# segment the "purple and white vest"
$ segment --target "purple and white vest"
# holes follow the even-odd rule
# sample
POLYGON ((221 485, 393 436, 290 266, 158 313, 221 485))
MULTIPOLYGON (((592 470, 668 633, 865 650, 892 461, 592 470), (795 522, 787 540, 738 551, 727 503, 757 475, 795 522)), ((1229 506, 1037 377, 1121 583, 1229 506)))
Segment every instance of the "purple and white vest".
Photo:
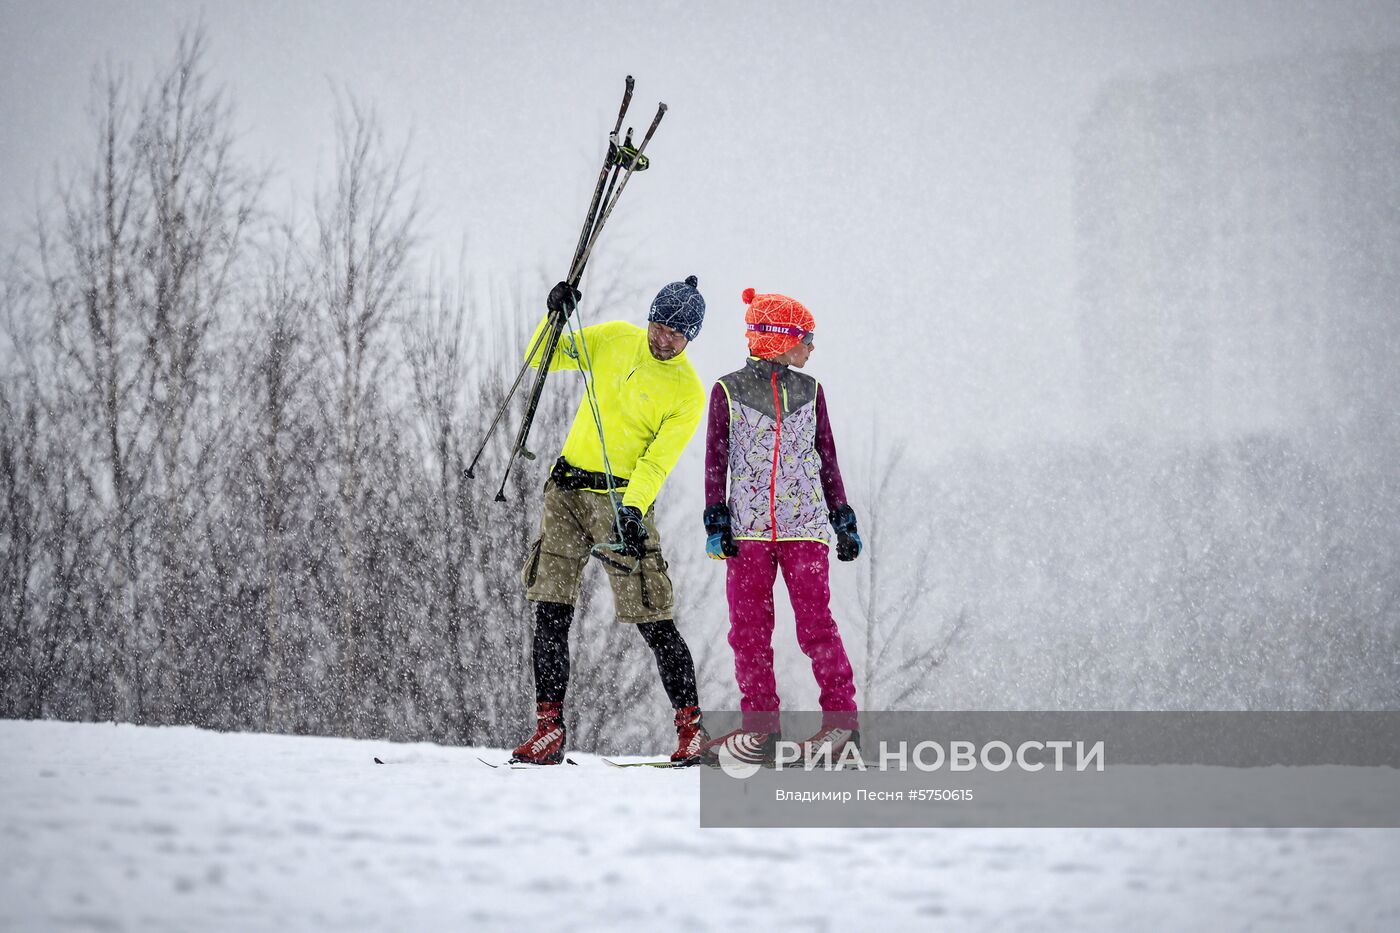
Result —
POLYGON ((817 448, 817 380, 772 361, 749 358, 744 368, 719 378, 729 400, 729 506, 735 539, 766 540, 802 539, 830 542, 827 506, 821 480, 821 458, 817 448))

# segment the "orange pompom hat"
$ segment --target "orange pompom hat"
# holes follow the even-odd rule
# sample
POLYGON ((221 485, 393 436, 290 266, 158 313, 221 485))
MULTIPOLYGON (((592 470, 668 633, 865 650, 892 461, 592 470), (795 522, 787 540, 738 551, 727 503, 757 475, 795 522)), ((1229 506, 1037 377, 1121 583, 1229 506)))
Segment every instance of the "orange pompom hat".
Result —
POLYGON ((747 325, 747 337, 751 354, 762 359, 772 359, 790 350, 815 329, 815 319, 806 307, 793 298, 779 294, 757 294, 754 288, 746 288, 741 295, 747 307, 745 318, 747 325))

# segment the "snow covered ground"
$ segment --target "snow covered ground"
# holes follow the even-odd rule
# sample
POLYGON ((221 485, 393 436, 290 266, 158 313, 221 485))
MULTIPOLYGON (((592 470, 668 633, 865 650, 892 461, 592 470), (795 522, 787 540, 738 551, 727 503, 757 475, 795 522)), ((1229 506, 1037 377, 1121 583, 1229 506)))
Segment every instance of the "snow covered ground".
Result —
POLYGON ((172 930, 763 929, 941 929, 1400 930, 1400 831, 699 830, 697 773, 618 768, 583 755, 578 766, 527 772, 486 768, 476 758, 503 759, 501 751, 90 724, 0 721, 0 930, 97 929, 172 930))

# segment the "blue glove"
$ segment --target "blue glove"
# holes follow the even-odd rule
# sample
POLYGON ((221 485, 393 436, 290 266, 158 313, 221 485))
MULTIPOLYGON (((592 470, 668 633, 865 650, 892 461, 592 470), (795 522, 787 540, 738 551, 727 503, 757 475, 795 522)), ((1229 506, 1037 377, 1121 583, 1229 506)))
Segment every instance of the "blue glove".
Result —
POLYGON ((862 551, 862 543, 858 533, 855 513, 849 505, 842 505, 830 511, 829 516, 832 526, 837 534, 837 559, 844 562, 854 561, 862 551))
POLYGON ((724 560, 738 555, 739 551, 732 537, 730 513, 726 504, 718 503, 705 508, 703 519, 708 534, 706 547, 707 555, 713 559, 724 560))

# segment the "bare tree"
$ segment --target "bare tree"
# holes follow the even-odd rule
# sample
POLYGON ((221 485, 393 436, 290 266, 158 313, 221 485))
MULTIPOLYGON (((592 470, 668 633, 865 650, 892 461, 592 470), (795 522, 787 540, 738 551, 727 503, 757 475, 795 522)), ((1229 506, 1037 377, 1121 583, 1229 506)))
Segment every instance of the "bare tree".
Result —
POLYGON ((408 260, 418 209, 416 199, 406 192, 405 153, 389 154, 375 113, 350 100, 337 113, 337 164, 334 184, 318 196, 314 307, 319 319, 320 357, 328 368, 328 398, 321 399, 332 441, 330 468, 335 490, 336 566, 340 577, 333 596, 336 604, 336 697, 354 732, 379 708, 365 693, 366 678, 383 688, 382 668, 365 665, 366 639, 382 639, 384 633, 367 624, 363 571, 368 550, 358 536, 365 526, 366 452, 382 439, 373 435, 383 425, 380 386, 388 359, 387 328, 408 295, 408 260))
POLYGON ((31 400, 12 399, 6 384, 0 382, 0 604, 4 609, 0 630, 0 675, 5 691, 24 693, 9 699, 26 713, 33 714, 32 701, 35 685, 24 682, 42 675, 33 669, 34 640, 31 584, 40 545, 33 465, 27 454, 35 449, 38 442, 37 409, 31 400))
POLYGON ((57 221, 41 216, 37 231, 38 276, 44 287, 53 371, 46 377, 51 411, 62 413, 77 436, 74 491, 85 494, 105 538, 106 565, 95 584, 93 613, 106 630, 93 636, 111 651, 101 714, 143 722, 157 708, 180 704, 151 698, 151 693, 189 697, 200 677, 186 661, 201 657, 187 645, 188 626, 208 614, 197 611, 198 575, 192 568, 194 519, 203 507, 214 456, 211 433, 192 430, 198 406, 210 404, 210 332, 222 310, 259 185, 233 162, 229 109, 204 78, 204 37, 198 33, 181 38, 174 61, 143 96, 133 91, 128 76, 111 70, 96 79, 94 121, 98 129, 95 156, 62 190, 57 221))
POLYGON ((93 580, 94 538, 98 530, 90 505, 97 500, 79 454, 85 424, 75 416, 71 393, 60 391, 66 383, 50 321, 45 320, 47 289, 23 267, 17 256, 6 269, 0 297, 12 368, 0 389, 5 413, 5 476, 8 530, 0 533, 9 566, 0 595, 13 609, 13 640, 7 637, 9 674, 0 678, 11 687, 12 709, 24 716, 92 716, 94 694, 109 686, 106 671, 95 670, 95 606, 102 600, 90 598, 103 584, 93 580))
POLYGON ((452 290, 430 285, 427 294, 418 296, 411 310, 405 349, 413 387, 413 397, 422 426, 429 463, 433 507, 425 533, 429 538, 427 549, 433 563, 431 617, 419 623, 437 627, 448 650, 449 665, 443 674, 449 686, 448 727, 459 737, 479 732, 479 706, 470 698, 465 665, 460 662, 467 605, 462 582, 467 574, 468 539, 477 529, 470 527, 468 501, 470 493, 462 475, 464 467, 459 434, 463 424, 466 385, 465 322, 469 300, 466 284, 452 290))
MULTIPOLYGON (((503 423, 476 468, 476 479, 460 483, 457 518, 464 535, 465 561, 463 645, 460 651, 469 698, 481 731, 467 734, 474 741, 504 742, 517 732, 533 699, 531 665, 533 614, 524 597, 520 569, 538 529, 539 493, 548 464, 516 464, 505 490, 505 503, 494 500, 498 477, 505 471, 515 428, 524 414, 526 391, 514 395, 503 423)), ((493 280, 486 302, 467 317, 468 389, 460 436, 466 440, 462 453, 476 451, 522 362, 529 335, 541 314, 541 286, 493 280)), ((535 417, 531 443, 536 449, 558 443, 576 399, 554 379, 547 387, 535 417)), ((459 455, 455 466, 460 480, 467 458, 459 455)))
POLYGON ((98 78, 94 118, 97 128, 95 159, 61 194, 61 213, 56 225, 41 216, 37 231, 37 247, 55 353, 54 390, 73 417, 73 425, 88 435, 91 461, 82 461, 82 487, 93 495, 87 507, 100 516, 105 536, 102 606, 96 613, 106 631, 95 633, 110 649, 110 677, 102 678, 106 695, 95 699, 98 714, 139 721, 143 718, 143 648, 137 635, 145 617, 138 538, 138 502, 147 482, 149 439, 140 391, 151 374, 135 305, 143 248, 139 229, 149 211, 149 197, 140 184, 141 170, 133 142, 138 116, 126 76, 111 71, 98 78))
POLYGON ((919 631, 928 618, 933 590, 932 543, 926 530, 912 553, 907 544, 908 530, 895 527, 890 520, 903 501, 899 491, 909 486, 909 475, 901 469, 907 447, 901 440, 886 449, 881 443, 878 425, 872 425, 867 485, 860 525, 865 554, 857 581, 859 610, 865 622, 864 671, 864 706, 869 709, 896 709, 925 689, 930 671, 943 663, 955 639, 964 631, 970 617, 964 605, 935 637, 919 631))
POLYGON ((254 656, 245 658, 250 675, 259 681, 260 702, 253 701, 268 728, 305 729, 310 720, 305 697, 292 688, 312 672, 304 669, 309 627, 303 590, 307 556, 312 550, 309 516, 314 510, 317 492, 314 474, 323 452, 323 435, 316 430, 309 383, 314 376, 310 345, 311 284, 306 275, 306 263, 290 230, 282 229, 262 253, 259 291, 249 303, 246 325, 238 332, 237 377, 229 393, 239 401, 225 421, 238 453, 226 465, 224 502, 247 545, 228 545, 230 571, 218 577, 236 582, 224 602, 241 622, 260 636, 254 656))
POLYGON ((134 147, 149 210, 140 229, 141 251, 134 298, 146 362, 144 413, 151 419, 154 461, 158 466, 158 505, 152 516, 152 545, 156 559, 155 640, 150 654, 165 693, 173 693, 177 707, 201 700, 200 649, 214 640, 213 633, 193 628, 211 621, 187 572, 190 556, 203 548, 190 536, 203 525, 214 436, 193 430, 192 414, 211 401, 211 333, 227 306, 234 273, 262 182, 241 168, 233 154, 232 112, 220 91, 211 88, 205 71, 206 41, 201 31, 181 36, 173 64, 158 80, 144 107, 134 147))

